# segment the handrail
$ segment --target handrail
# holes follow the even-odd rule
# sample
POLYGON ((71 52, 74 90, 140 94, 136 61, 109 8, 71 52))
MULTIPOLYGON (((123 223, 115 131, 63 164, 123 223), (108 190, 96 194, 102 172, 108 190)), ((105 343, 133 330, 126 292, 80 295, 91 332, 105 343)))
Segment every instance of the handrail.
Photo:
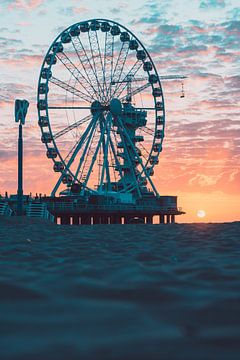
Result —
POLYGON ((92 210, 107 210, 111 211, 118 210, 129 210, 142 211, 146 210, 151 211, 159 210, 168 212, 169 211, 182 211, 182 209, 177 207, 173 207, 145 205, 125 204, 111 204, 107 205, 91 204, 87 204, 67 203, 63 203, 65 202, 60 203, 56 202, 57 203, 48 203, 48 209, 57 210, 62 210, 66 209, 71 210, 69 209, 76 210, 85 210, 83 209, 92 210))

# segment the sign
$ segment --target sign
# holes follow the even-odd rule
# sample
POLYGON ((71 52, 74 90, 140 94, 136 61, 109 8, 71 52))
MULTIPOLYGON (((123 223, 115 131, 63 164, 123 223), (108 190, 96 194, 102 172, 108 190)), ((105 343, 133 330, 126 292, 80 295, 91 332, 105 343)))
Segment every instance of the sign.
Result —
POLYGON ((16 99, 15 102, 15 121, 17 122, 21 121, 20 122, 23 126, 25 123, 25 118, 28 110, 29 104, 30 103, 26 100, 22 100, 16 99))

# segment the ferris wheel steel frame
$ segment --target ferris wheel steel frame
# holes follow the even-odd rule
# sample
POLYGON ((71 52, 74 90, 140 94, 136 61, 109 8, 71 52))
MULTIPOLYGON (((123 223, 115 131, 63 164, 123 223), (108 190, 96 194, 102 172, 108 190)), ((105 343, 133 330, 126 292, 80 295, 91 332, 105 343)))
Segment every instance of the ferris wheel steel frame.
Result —
POLYGON ((37 97, 39 122, 42 134, 42 142, 46 145, 47 153, 55 156, 48 156, 54 161, 54 170, 61 174, 52 192, 54 196, 65 178, 69 179, 68 184, 80 183, 84 192, 87 189, 94 193, 103 192, 104 178, 111 184, 109 157, 113 157, 122 187, 118 192, 129 192, 136 191, 140 198, 142 193, 143 182, 150 184, 155 195, 159 196, 151 178, 154 168, 158 163, 158 158, 162 149, 165 125, 165 108, 161 82, 154 64, 150 55, 140 40, 128 29, 115 21, 104 19, 90 19, 73 24, 60 33, 51 44, 44 59, 39 76, 37 97), (144 157, 138 152, 132 130, 125 124, 128 110, 126 104, 130 104, 135 115, 140 117, 148 111, 153 111, 155 122, 153 128, 149 128, 145 125, 139 128, 151 137, 151 144, 144 157), (91 114, 83 117, 63 129, 53 132, 51 125, 49 110, 62 110, 90 110, 91 114), (89 106, 55 106, 48 103, 49 84, 53 84, 71 94, 79 99, 89 103, 89 106), (89 122, 84 132, 76 142, 65 158, 62 154, 56 139, 89 122), (102 148, 103 154, 103 162, 101 175, 97 190, 88 186, 88 182, 99 152, 102 148), (129 100, 129 94, 131 99, 151 86, 153 106, 134 107, 129 100), (101 133, 97 144, 93 152, 91 161, 83 181, 78 177, 93 141, 97 126, 101 133), (151 64, 144 71, 148 78, 141 80, 148 82, 128 92, 136 74, 147 63, 151 64), (68 83, 52 74, 56 61, 72 75, 68 83), (122 34, 130 39, 123 41, 117 58, 114 63, 114 50, 115 38, 121 38, 122 34), (64 50, 64 46, 71 42, 79 63, 78 67, 64 50), (129 52, 135 51, 137 59, 125 75, 124 70, 129 52), (123 168, 127 165, 121 162, 123 155, 127 158, 126 163, 131 165, 129 170, 132 174, 127 182, 123 168), (97 31, 105 32, 105 44, 104 53, 102 53, 97 31), (73 171, 71 167, 83 145, 85 147, 78 163, 77 170, 73 171), (117 142, 116 137, 119 133, 124 150, 119 156, 116 146, 117 142), (81 38, 81 33, 88 38, 90 49, 86 49, 81 38), (129 49, 129 44, 132 39, 138 44, 136 49, 129 49), (119 35, 113 35, 110 30, 114 27, 120 30, 119 35), (146 56, 138 59, 139 50, 144 52, 146 56), (91 24, 99 25, 99 29, 91 30, 91 24), (141 169, 136 171, 135 161, 141 169), (151 75, 155 77, 153 82, 149 81, 151 75), (70 83, 74 77, 75 87, 70 83), (110 73, 110 83, 106 75, 110 73), (112 131, 115 141, 110 135, 112 131), (89 71, 85 70, 88 63, 89 71), (123 94, 127 89, 127 94, 123 94))

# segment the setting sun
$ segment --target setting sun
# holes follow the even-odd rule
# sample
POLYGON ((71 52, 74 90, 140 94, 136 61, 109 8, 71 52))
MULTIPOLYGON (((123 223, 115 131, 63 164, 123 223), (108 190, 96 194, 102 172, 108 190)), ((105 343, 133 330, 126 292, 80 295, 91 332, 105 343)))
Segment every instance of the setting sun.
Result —
POLYGON ((204 210, 198 210, 197 212, 197 216, 200 218, 202 218, 206 216, 206 214, 204 210))

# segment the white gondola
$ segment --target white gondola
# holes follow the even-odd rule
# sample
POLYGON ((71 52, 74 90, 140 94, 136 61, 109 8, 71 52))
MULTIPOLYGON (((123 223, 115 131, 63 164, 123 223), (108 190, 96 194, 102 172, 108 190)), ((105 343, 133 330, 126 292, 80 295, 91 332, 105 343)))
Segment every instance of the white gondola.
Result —
POLYGON ((44 94, 48 93, 49 89, 47 84, 46 83, 42 83, 39 85, 39 89, 38 90, 40 94, 44 94))
POLYGON ((153 147, 153 151, 158 153, 159 152, 162 150, 162 145, 159 143, 155 143, 153 147))
POLYGON ((71 175, 69 174, 65 174, 62 178, 62 183, 65 184, 70 184, 71 183, 73 179, 71 175))
POLYGON ((49 68, 44 68, 41 73, 41 77, 44 79, 50 79, 52 75, 51 69, 49 68))
POLYGON ((111 28, 109 23, 107 22, 103 22, 101 25, 101 31, 104 32, 108 32, 110 29, 111 28))
POLYGON ((54 172, 60 172, 64 170, 64 166, 62 162, 55 162, 53 168, 54 172))
POLYGON ((163 138, 164 137, 164 133, 163 130, 156 130, 155 135, 156 138, 159 139, 163 138))
POLYGON ((120 40, 123 42, 126 42, 130 40, 130 36, 128 32, 122 32, 120 36, 120 40))
POLYGON ((37 106, 39 110, 46 110, 47 106, 47 101, 44 99, 42 99, 38 101, 38 105, 37 106))
POLYGON ((152 94, 154 97, 158 97, 162 96, 162 92, 161 88, 154 88, 152 94))
POLYGON ((112 36, 116 36, 120 34, 121 32, 119 26, 115 25, 113 25, 111 29, 111 34, 112 36))
POLYGON ((57 59, 55 55, 54 57, 54 54, 48 54, 46 57, 46 63, 49 65, 55 65, 57 63, 57 59))
POLYGON ((164 123, 164 117, 162 116, 157 116, 156 120, 156 124, 159 125, 163 125, 164 123))
POLYGON ((54 148, 48 148, 47 152, 46 153, 47 157, 51 159, 52 159, 56 158, 58 154, 57 153, 56 149, 54 148))
POLYGON ((151 167, 150 167, 146 169, 149 176, 153 176, 154 174, 154 169, 151 167))
POLYGON ((55 53, 59 53, 63 52, 63 48, 64 50, 62 43, 60 42, 56 42, 52 47, 52 51, 55 53))
POLYGON ((69 33, 67 32, 66 32, 62 34, 61 39, 62 43, 70 43, 71 41, 71 37, 69 33))
POLYGON ((92 31, 96 31, 100 29, 100 25, 99 21, 95 20, 96 21, 92 21, 90 24, 90 28, 92 31))
POLYGON ((87 22, 83 23, 81 23, 80 26, 80 31, 84 33, 89 32, 90 28, 89 23, 87 22))
POLYGON ((49 122, 47 117, 45 116, 40 116, 38 123, 39 126, 41 127, 45 127, 49 125, 49 122))
POLYGON ((154 84, 158 82, 158 76, 155 74, 150 74, 149 77, 149 83, 154 84))
POLYGON ((164 109, 163 103, 161 102, 156 102, 156 110, 160 110, 159 111, 164 109))
POLYGON ((134 39, 132 40, 130 40, 129 45, 129 49, 132 50, 137 50, 139 45, 138 46, 138 42, 134 39))
POLYGON ((143 70, 145 71, 149 71, 148 72, 152 70, 153 67, 152 66, 151 62, 147 61, 148 62, 144 62, 143 66, 143 70))
POLYGON ((75 25, 76 26, 72 26, 69 32, 71 33, 69 34, 73 37, 78 36, 80 34, 80 30, 79 26, 75 25))
POLYGON ((150 164, 153 165, 155 165, 159 163, 158 156, 151 156, 150 160, 150 164))
POLYGON ((144 61, 145 60, 147 56, 144 50, 137 50, 137 55, 136 56, 138 60, 140 60, 144 61))
POLYGON ((45 133, 47 132, 43 133, 41 139, 42 143, 46 143, 44 144, 48 143, 51 143, 52 139, 52 137, 50 133, 45 133))

